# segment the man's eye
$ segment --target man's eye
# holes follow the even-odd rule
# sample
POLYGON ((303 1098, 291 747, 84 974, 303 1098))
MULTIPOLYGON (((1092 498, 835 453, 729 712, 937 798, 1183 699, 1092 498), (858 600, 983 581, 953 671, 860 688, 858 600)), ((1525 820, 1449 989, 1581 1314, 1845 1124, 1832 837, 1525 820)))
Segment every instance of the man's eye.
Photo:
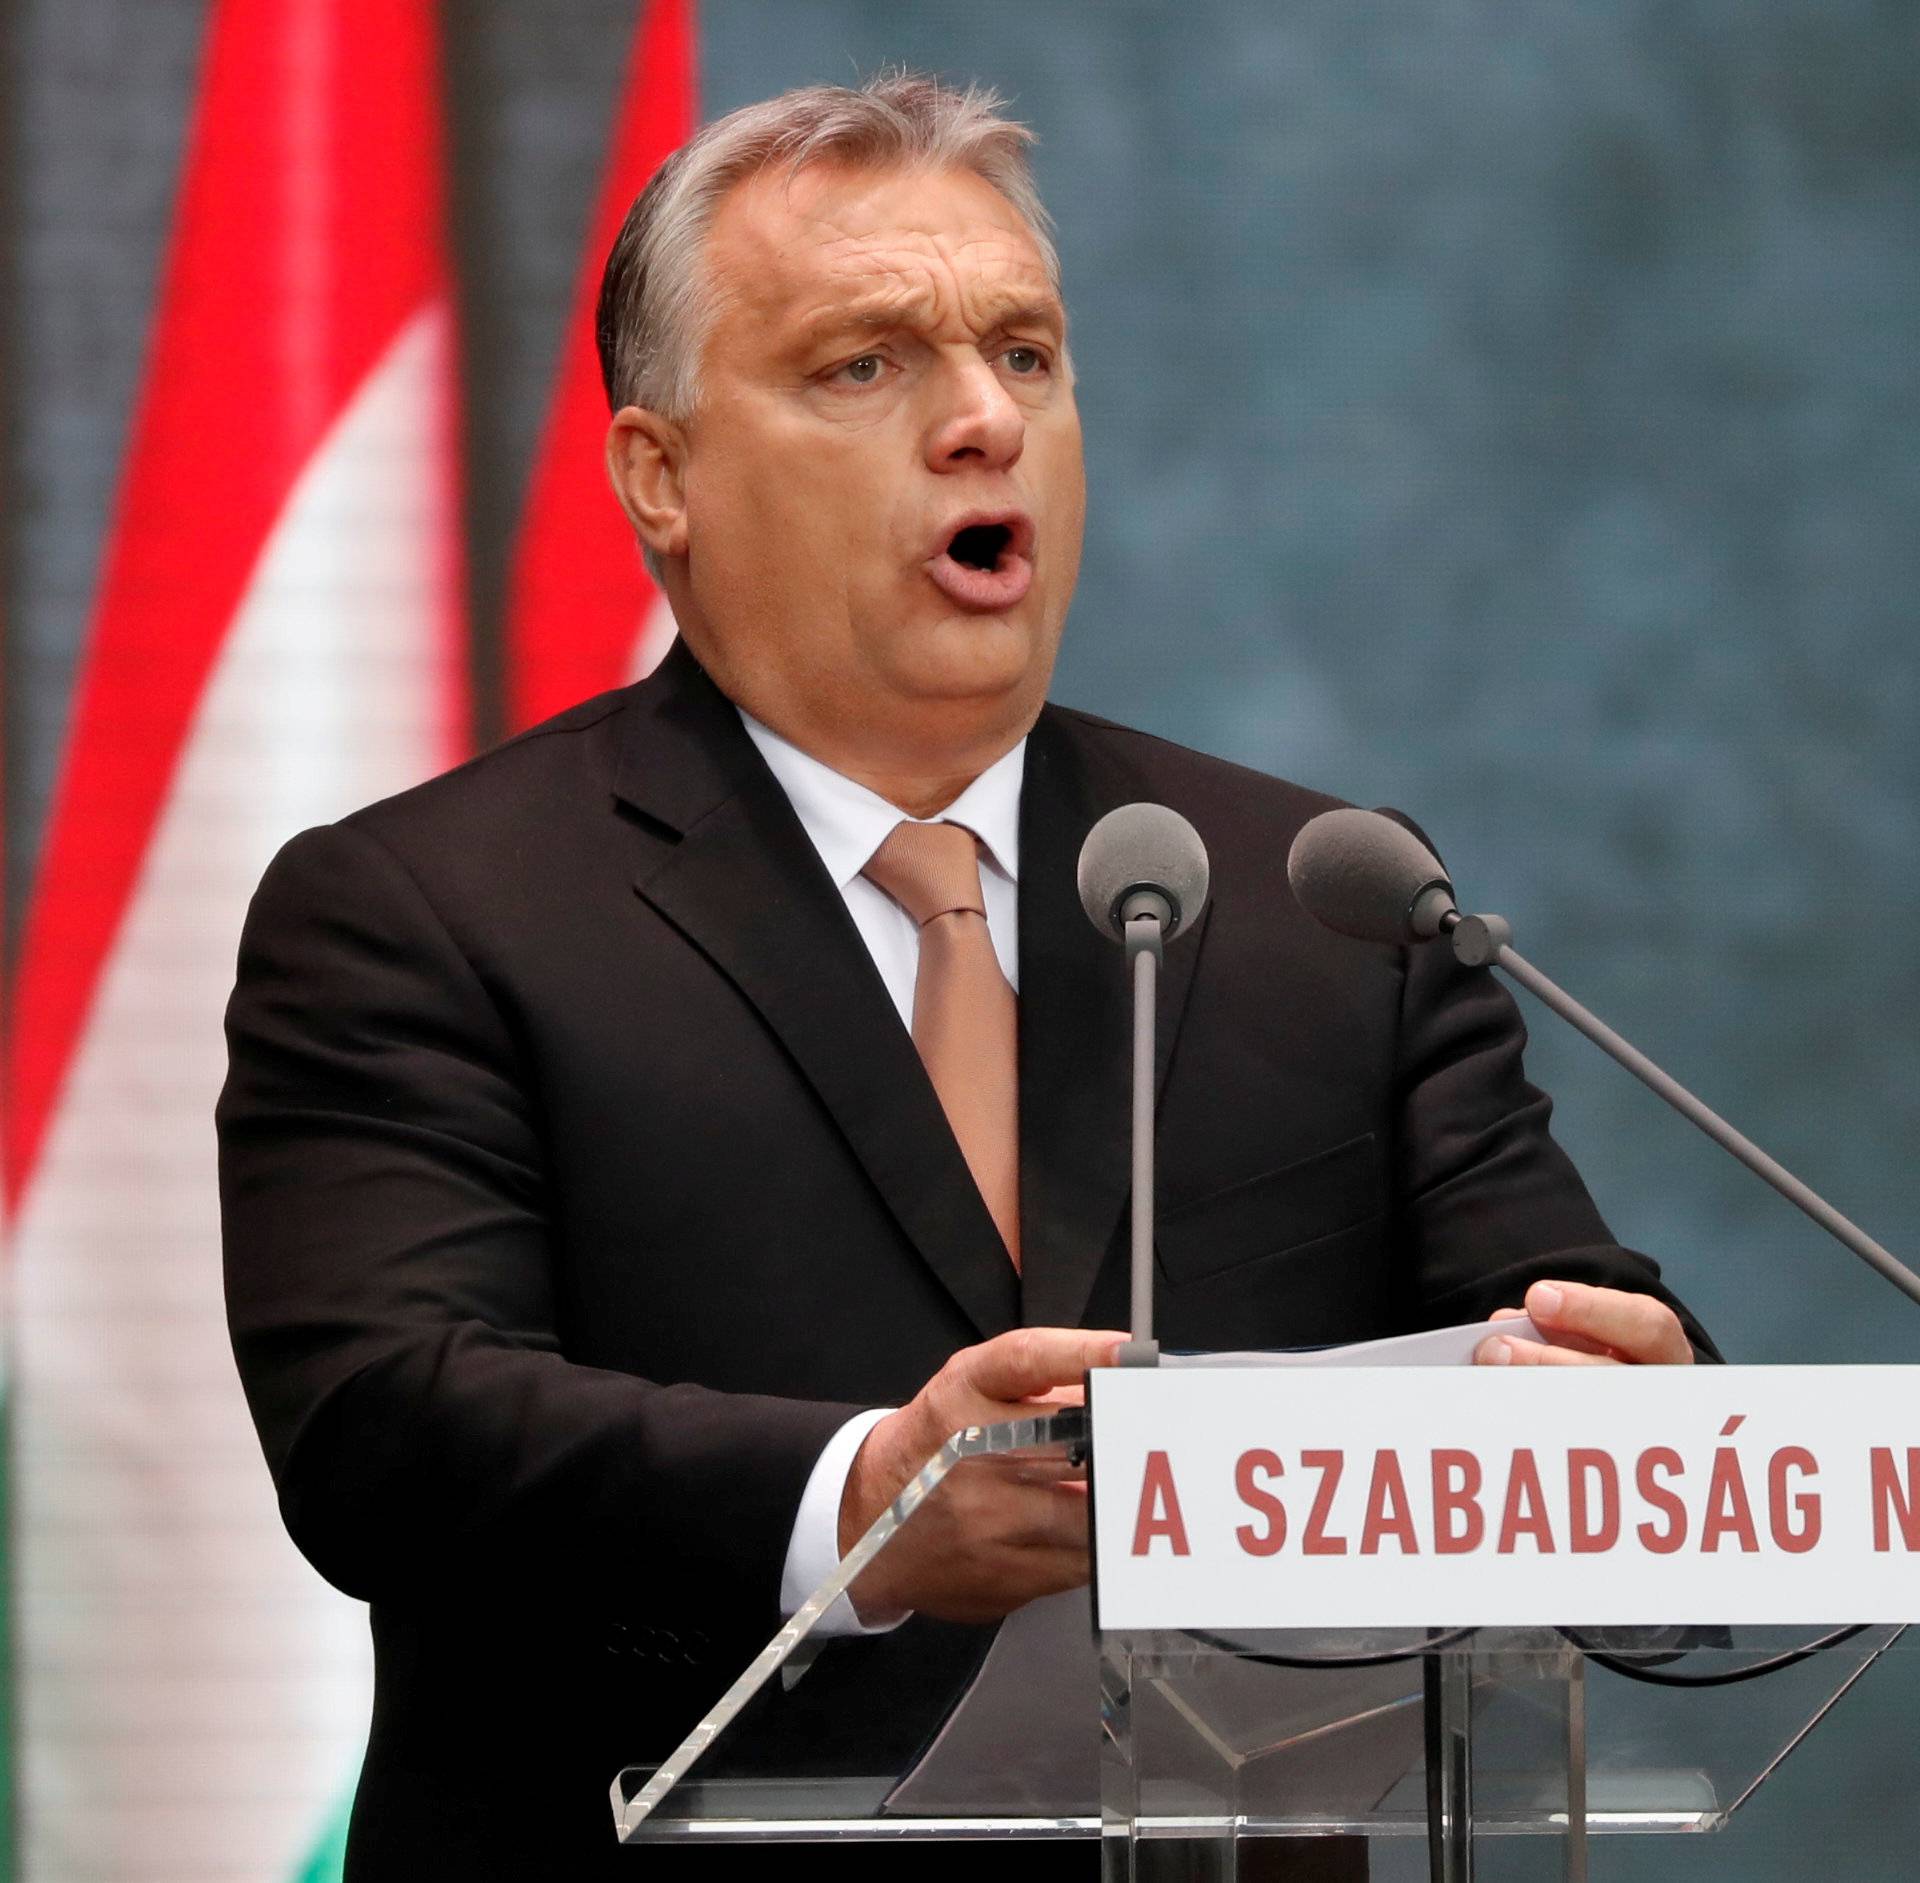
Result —
POLYGON ((841 369, 842 373, 854 383, 864 385, 873 383, 879 376, 882 366, 882 359, 876 355, 866 355, 849 362, 841 369))
POLYGON ((1010 370, 1020 376, 1032 376, 1043 370, 1045 365, 1044 355, 1035 347, 1017 346, 1007 350, 1003 357, 1010 370))

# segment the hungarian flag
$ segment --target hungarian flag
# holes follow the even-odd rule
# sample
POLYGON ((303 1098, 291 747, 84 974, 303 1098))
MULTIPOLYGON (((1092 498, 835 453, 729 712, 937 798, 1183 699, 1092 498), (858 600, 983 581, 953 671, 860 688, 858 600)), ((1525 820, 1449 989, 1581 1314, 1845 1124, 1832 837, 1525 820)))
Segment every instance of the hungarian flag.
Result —
POLYGON ((225 1069, 221 1021, 248 895, 285 838, 440 770, 459 756, 467 727, 453 439, 453 351, 441 197, 436 27, 431 0, 215 0, 152 339, 14 990, 7 1183, 13 1277, 16 1716, 21 1872, 34 1883, 215 1877, 293 1883, 337 1865, 338 1813, 356 1778, 371 1685, 364 1610, 323 1585, 285 1538, 224 1335, 212 1112, 225 1069))
POLYGON ((691 135, 696 116, 693 0, 650 0, 636 32, 598 200, 591 219, 565 335, 555 389, 517 541, 507 635, 507 708, 511 730, 531 724, 591 695, 648 673, 667 649, 674 631, 670 610, 645 573, 636 541, 608 486, 603 453, 608 413, 594 342, 594 317, 602 269, 629 205, 664 159, 691 135))

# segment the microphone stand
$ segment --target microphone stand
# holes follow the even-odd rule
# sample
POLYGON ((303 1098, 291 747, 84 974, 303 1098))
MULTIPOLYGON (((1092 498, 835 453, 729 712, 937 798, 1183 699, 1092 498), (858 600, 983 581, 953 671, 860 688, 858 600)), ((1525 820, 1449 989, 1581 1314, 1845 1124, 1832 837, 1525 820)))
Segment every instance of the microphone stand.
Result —
POLYGON ((1463 916, 1452 907, 1437 916, 1437 929, 1448 937, 1456 956, 1465 966, 1498 966, 1702 1131, 1915 1302, 1920 1305, 1920 1277, 1604 1023, 1512 948, 1510 924, 1498 915, 1463 916))
POLYGON ((1117 1350, 1116 1365, 1146 1367, 1158 1366, 1159 1350, 1153 1329, 1156 1142, 1155 1137, 1155 1075, 1158 974, 1163 961, 1164 931, 1172 912, 1167 900, 1153 889, 1137 889, 1128 895, 1120 911, 1133 990, 1132 1117, 1132 1167, 1130 1220, 1130 1338, 1117 1350))

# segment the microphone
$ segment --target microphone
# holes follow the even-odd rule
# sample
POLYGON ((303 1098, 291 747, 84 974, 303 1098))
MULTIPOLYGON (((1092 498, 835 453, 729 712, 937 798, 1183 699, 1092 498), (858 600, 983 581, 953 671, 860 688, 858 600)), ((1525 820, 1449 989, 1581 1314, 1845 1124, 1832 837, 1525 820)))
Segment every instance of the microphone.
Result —
POLYGON ((1088 833, 1079 856, 1077 878, 1080 900, 1094 926, 1114 940, 1127 941, 1127 922, 1144 915, 1156 916, 1164 942, 1195 924, 1208 895, 1210 871, 1206 848, 1191 824, 1177 812, 1158 804, 1139 802, 1120 807, 1103 816, 1088 833))
POLYGON ((1514 950, 1509 923, 1500 915, 1461 915, 1451 885, 1438 861, 1404 826, 1380 812, 1344 808, 1321 813, 1300 829, 1288 853, 1288 879, 1301 906, 1327 928, 1356 939, 1397 945, 1422 943, 1444 934, 1463 965, 1499 967, 1908 1297, 1920 1304, 1920 1277, 1514 950))
POLYGON ((1205 846, 1190 822, 1166 806, 1141 802, 1121 806, 1100 819, 1084 839, 1076 873, 1081 902, 1096 930, 1124 944, 1133 979, 1131 1259, 1131 1337, 1116 1353, 1118 1365, 1155 1366, 1159 1349, 1153 1335, 1153 1245, 1155 1158, 1154 1078, 1157 981, 1164 943, 1196 926, 1208 894, 1210 871, 1205 846))
POLYGON ((1347 807, 1322 813, 1303 826, 1291 847, 1286 868, 1295 898, 1324 925, 1351 938, 1399 945, 1429 939, 1440 933, 1445 916, 1455 910, 1453 887, 1440 863, 1410 830, 1383 813, 1347 807))

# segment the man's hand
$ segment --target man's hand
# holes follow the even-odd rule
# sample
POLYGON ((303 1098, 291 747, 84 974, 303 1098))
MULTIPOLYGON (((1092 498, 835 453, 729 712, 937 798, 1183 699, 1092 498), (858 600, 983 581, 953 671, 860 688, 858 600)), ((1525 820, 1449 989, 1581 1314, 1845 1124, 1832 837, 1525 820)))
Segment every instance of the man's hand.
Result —
POLYGON ((1691 1364, 1696 1356, 1675 1311, 1653 1296, 1575 1282, 1541 1281, 1528 1288, 1524 1307, 1497 1310, 1493 1320, 1529 1315, 1549 1345, 1492 1335, 1475 1352, 1476 1365, 1535 1365, 1691 1364))
MULTIPOLYGON (((997 1620, 1035 1598, 1083 1585, 1089 1577, 1088 1517, 1084 1483, 1065 1479, 1063 1468, 1040 1460, 980 1459, 958 1465, 849 1591, 857 1612, 870 1625, 915 1611, 962 1623, 997 1620)), ((956 1353, 911 1402, 874 1426, 856 1455, 841 1501, 838 1544, 843 1555, 944 1442, 960 1429, 1033 1415, 1038 1404, 1078 1404, 1085 1370, 1110 1363, 1124 1333, 1025 1327, 956 1353)))

